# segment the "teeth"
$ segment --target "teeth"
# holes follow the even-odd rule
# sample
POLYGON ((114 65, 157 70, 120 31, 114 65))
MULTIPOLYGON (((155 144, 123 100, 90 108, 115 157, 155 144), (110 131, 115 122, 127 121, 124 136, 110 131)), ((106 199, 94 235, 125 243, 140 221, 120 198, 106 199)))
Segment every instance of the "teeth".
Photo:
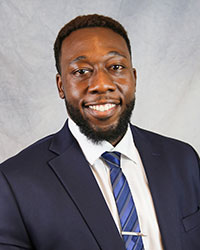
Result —
POLYGON ((101 111, 101 112, 106 111, 116 106, 115 104, 106 104, 102 105, 91 105, 88 107, 94 110, 101 111))

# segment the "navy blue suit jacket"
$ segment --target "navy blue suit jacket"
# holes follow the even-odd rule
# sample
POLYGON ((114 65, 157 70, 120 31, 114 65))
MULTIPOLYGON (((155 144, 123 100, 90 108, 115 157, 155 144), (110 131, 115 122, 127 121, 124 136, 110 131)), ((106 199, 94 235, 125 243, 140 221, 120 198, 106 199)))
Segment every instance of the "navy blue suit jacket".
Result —
MULTIPOLYGON (((6 161, 0 165, 0 250, 34 249, 39 250, 62 250, 66 249, 73 250, 124 250, 124 245, 100 190, 88 164, 78 144, 70 132, 66 123, 62 130, 55 134, 41 140, 24 150, 16 156, 6 161)), ((131 126, 132 132, 146 172, 161 232, 164 249, 171 250, 200 250, 200 185, 199 158, 192 148, 187 144, 171 139, 131 126)))

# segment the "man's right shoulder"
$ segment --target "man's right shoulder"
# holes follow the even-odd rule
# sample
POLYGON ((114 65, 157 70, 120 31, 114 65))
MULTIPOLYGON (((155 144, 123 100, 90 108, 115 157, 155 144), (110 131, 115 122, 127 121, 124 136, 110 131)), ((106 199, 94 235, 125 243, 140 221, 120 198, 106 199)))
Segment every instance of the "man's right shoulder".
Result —
POLYGON ((42 159, 47 158, 51 158, 51 156, 55 155, 54 153, 49 150, 53 137, 54 139, 55 134, 53 134, 48 136, 47 136, 35 142, 21 151, 15 155, 6 160, 2 163, 0 165, 0 170, 4 172, 5 171, 9 170, 11 168, 15 167, 19 168, 20 166, 22 167, 25 165, 31 165, 37 162, 42 161, 42 159))
POLYGON ((53 134, 47 136, 37 141, 21 151, 19 153, 0 164, 0 171, 7 171, 7 169, 12 168, 15 166, 15 168, 21 168, 26 165, 26 168, 40 165, 46 163, 58 155, 65 151, 67 147, 71 145, 74 141, 74 139, 68 128, 68 121, 66 121, 63 127, 57 132, 53 134))

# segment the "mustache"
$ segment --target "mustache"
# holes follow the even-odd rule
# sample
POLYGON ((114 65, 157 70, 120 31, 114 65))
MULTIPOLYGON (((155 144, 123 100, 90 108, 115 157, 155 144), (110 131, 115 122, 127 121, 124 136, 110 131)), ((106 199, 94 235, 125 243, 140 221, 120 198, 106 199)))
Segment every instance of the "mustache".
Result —
POLYGON ((98 103, 99 102, 104 102, 109 101, 107 102, 111 101, 114 102, 121 103, 121 98, 119 97, 108 96, 102 95, 103 96, 99 95, 98 96, 89 98, 85 101, 83 102, 83 106, 84 105, 90 102, 98 103))

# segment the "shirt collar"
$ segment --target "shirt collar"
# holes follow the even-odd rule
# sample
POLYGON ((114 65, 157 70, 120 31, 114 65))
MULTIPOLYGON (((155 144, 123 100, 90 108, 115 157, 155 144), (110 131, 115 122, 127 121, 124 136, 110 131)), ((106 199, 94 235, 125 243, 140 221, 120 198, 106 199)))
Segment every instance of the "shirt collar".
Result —
POLYGON ((79 128, 74 121, 70 118, 69 119, 69 123, 68 123, 70 131, 78 142, 87 160, 90 164, 91 165, 93 165, 96 160, 106 151, 117 151, 121 153, 125 156, 129 158, 133 161, 136 162, 137 157, 136 154, 136 150, 131 130, 129 125, 127 130, 124 136, 118 144, 114 147, 113 146, 113 145, 106 141, 102 141, 101 143, 97 144, 94 143, 90 140, 83 134, 80 132, 79 128))

